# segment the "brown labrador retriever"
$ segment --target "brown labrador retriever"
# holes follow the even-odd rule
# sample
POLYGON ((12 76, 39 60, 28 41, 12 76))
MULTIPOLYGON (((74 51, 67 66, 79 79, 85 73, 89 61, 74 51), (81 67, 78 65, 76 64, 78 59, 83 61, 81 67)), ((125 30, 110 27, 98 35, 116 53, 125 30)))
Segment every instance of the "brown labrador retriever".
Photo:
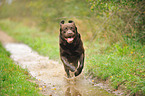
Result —
POLYGON ((64 68, 66 72, 68 78, 70 78, 70 71, 73 72, 74 72, 75 76, 77 76, 81 73, 84 66, 84 49, 80 34, 78 33, 77 28, 75 25, 74 21, 69 20, 68 23, 64 23, 65 21, 63 20, 62 22, 61 20, 60 27, 59 43, 60 47, 60 53, 61 61, 63 62, 64 68))

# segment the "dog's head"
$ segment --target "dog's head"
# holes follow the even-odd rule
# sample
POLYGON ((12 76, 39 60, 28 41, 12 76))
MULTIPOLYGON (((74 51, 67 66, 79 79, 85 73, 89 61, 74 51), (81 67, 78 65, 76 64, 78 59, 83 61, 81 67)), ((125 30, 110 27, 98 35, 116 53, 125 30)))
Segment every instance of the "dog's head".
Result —
POLYGON ((77 33, 77 29, 74 22, 75 21, 69 20, 68 23, 64 23, 66 22, 64 20, 60 22, 60 33, 61 37, 69 43, 72 43, 73 42, 75 37, 77 33))

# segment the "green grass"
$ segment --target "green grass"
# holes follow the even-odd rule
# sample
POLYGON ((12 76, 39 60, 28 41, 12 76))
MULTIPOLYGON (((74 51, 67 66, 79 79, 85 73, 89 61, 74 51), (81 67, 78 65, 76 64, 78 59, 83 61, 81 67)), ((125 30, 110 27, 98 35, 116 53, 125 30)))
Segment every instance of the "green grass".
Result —
POLYGON ((1 29, 5 31, 10 35, 15 38, 18 42, 22 42, 29 45, 31 47, 35 50, 39 52, 39 54, 47 56, 49 56, 50 59, 55 59, 55 60, 59 58, 58 41, 58 34, 48 33, 40 31, 38 30, 40 29, 34 28, 30 28, 21 24, 21 23, 16 22, 12 22, 8 20, 1 20, 0 27, 1 25, 1 29))
MULTIPOLYGON (((122 46, 121 44, 116 44, 111 46, 110 49, 104 50, 104 53, 100 54, 93 54, 87 58, 88 60, 87 59, 86 69, 88 72, 89 73, 95 77, 97 77, 103 80, 109 80, 114 89, 118 89, 118 87, 122 86, 122 89, 124 86, 127 90, 126 91, 130 90, 131 93, 129 94, 133 94, 139 92, 144 92, 141 94, 145 94, 145 57, 144 58, 145 54, 144 52, 145 50, 145 46, 143 46, 139 43, 135 44, 122 46)), ((94 50, 90 50, 94 52, 96 51, 94 50)))
POLYGON ((58 60, 59 56, 58 38, 59 32, 59 22, 62 20, 74 20, 84 42, 86 53, 85 65, 85 69, 86 75, 91 74, 95 77, 97 77, 103 80, 111 81, 110 82, 114 89, 118 89, 121 86, 125 91, 131 95, 136 94, 145 94, 145 61, 145 55, 144 34, 143 11, 143 4, 142 0, 138 4, 137 2, 139 1, 129 2, 118 1, 115 3, 111 1, 102 1, 86 0, 88 1, 80 0, 58 0, 57 2, 53 0, 47 0, 43 2, 40 0, 27 1, 25 0, 20 1, 16 0, 11 5, 4 3, 0 6, 0 28, 16 39, 18 41, 27 44, 35 50, 42 55, 49 56, 51 59, 58 60), (127 5, 133 3, 133 6, 127 5), (99 6, 96 2, 100 2, 99 6), (119 5, 123 3, 123 6, 119 5), (7 20, 1 20, 5 18, 7 20))
MULTIPOLYGON (((97 43, 100 41, 95 41, 91 43, 87 41, 84 42, 85 47, 86 51, 86 62, 85 69, 86 75, 90 74, 101 79, 102 80, 109 80, 111 85, 113 86, 114 90, 118 89, 118 87, 125 88, 126 92, 130 92, 130 94, 138 93, 143 94, 145 94, 145 70, 145 46, 131 40, 126 40, 126 43, 115 43, 111 46, 106 43, 101 43, 103 44, 97 43)), ((11 21, 9 20, 1 20, 0 23, 1 29, 6 32, 20 42, 23 42, 27 44, 35 50, 39 52, 40 54, 48 56, 52 59, 58 60, 59 56, 58 39, 58 34, 54 34, 40 31, 36 28, 30 28, 20 23, 11 21)))
POLYGON ((28 81, 29 80, 32 78, 29 76, 27 71, 21 68, 17 65, 15 65, 13 61, 10 58, 10 53, 9 53, 3 48, 1 42, 0 44, 0 69, 1 73, 0 78, 1 78, 0 83, 1 84, 0 89, 1 90, 0 93, 1 96, 27 96, 25 95, 30 96, 38 96, 38 95, 40 96, 39 91, 36 84, 28 81))

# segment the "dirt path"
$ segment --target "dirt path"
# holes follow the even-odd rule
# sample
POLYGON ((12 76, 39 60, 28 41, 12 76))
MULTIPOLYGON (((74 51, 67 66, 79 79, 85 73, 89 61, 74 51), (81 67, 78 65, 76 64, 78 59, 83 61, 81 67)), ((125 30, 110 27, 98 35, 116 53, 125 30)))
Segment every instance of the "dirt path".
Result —
POLYGON ((27 68, 30 74, 43 84, 40 85, 41 89, 42 87, 42 92, 44 95, 61 96, 113 96, 113 95, 102 89, 98 87, 92 85, 89 81, 90 80, 86 80, 83 74, 82 74, 76 78, 69 79, 71 80, 66 79, 65 74, 63 67, 63 65, 55 61, 49 59, 49 57, 45 57, 40 55, 36 52, 34 51, 28 46, 24 44, 18 43, 14 43, 15 40, 3 32, 0 31, 0 42, 1 40, 3 44, 7 51, 8 51, 11 53, 11 57, 15 62, 23 68, 27 68))
POLYGON ((0 30, 0 40, 3 44, 7 43, 11 43, 16 41, 11 37, 9 36, 5 33, 0 30))

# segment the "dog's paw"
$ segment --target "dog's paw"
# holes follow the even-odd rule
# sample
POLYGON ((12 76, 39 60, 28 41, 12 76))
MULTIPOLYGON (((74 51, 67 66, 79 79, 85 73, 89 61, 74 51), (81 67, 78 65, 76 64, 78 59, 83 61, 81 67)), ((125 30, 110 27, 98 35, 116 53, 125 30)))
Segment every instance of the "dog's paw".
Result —
POLYGON ((73 66, 70 67, 71 72, 75 72, 75 67, 73 66))
POLYGON ((75 72, 75 76, 78 76, 82 71, 82 69, 80 69, 75 72))
POLYGON ((78 76, 80 74, 77 70, 77 72, 75 72, 75 76, 78 76))

